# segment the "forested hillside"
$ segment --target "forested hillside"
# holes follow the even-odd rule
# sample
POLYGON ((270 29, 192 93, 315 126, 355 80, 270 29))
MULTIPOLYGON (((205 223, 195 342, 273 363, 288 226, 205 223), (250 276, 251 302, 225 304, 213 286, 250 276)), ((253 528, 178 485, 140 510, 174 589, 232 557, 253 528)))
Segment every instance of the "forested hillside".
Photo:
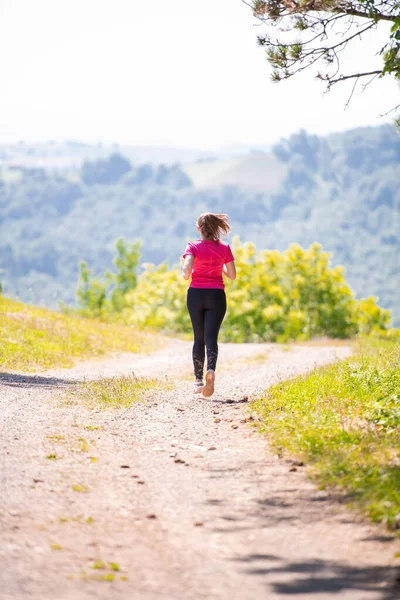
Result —
POLYGON ((121 236, 128 240, 142 239, 142 262, 177 262, 187 239, 196 237, 195 218, 206 210, 231 214, 233 230, 244 241, 252 241, 260 248, 285 249, 292 241, 308 247, 315 240, 333 254, 333 264, 344 264, 347 270, 347 279, 359 296, 374 294, 380 297, 380 305, 393 309, 398 324, 400 317, 399 287, 400 283, 400 136, 394 128, 384 126, 356 130, 323 138, 302 132, 278 143, 269 154, 253 153, 231 162, 202 161, 190 166, 136 165, 118 154, 84 163, 81 167, 61 171, 3 167, 0 184, 0 278, 7 293, 17 295, 25 301, 55 305, 58 300, 74 302, 79 260, 86 260, 95 272, 111 265, 116 239, 121 236))

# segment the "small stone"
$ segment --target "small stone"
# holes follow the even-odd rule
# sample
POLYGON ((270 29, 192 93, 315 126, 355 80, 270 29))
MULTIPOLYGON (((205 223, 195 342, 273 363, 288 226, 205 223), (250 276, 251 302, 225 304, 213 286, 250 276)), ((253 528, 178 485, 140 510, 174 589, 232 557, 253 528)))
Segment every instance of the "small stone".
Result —
POLYGON ((293 466, 300 467, 304 466, 304 462, 302 461, 294 461, 292 462, 293 466))
POLYGON ((214 413, 212 414, 219 414, 219 412, 220 411, 216 410, 211 411, 214 413))
POLYGON ((173 440, 170 442, 170 446, 175 447, 178 445, 178 440, 173 440))
POLYGON ((184 460, 179 458, 175 458, 174 462, 178 464, 185 464, 185 461, 184 460))
POLYGON ((177 407, 177 411, 180 412, 184 412, 184 409, 180 407, 177 407))
POLYGON ((33 478, 33 482, 36 483, 43 483, 44 481, 45 480, 39 479, 37 479, 33 478))
POLYGON ((289 470, 289 472, 293 472, 297 471, 297 468, 295 467, 291 467, 289 470))
POLYGON ((140 479, 136 482, 139 484, 145 484, 145 481, 140 479))
POLYGON ((151 513, 147 515, 147 518, 150 519, 157 519, 157 516, 153 513, 151 513))
POLYGON ((195 527, 203 527, 204 523, 200 521, 195 521, 194 524, 195 527))
POLYGON ((212 451, 217 450, 217 447, 215 446, 210 446, 208 449, 208 451, 212 451))
POLYGON ((128 469, 131 467, 128 465, 120 465, 120 468, 124 469, 128 469))
POLYGON ((177 452, 173 452, 168 455, 172 458, 175 458, 177 456, 177 452))
POLYGON ((238 429, 238 425, 236 424, 232 424, 231 427, 233 429, 238 429))
POLYGON ((215 418, 214 421, 214 423, 220 423, 221 421, 221 419, 219 418, 215 418))
POLYGON ((130 477, 135 478, 139 478, 139 476, 140 475, 134 474, 130 477))

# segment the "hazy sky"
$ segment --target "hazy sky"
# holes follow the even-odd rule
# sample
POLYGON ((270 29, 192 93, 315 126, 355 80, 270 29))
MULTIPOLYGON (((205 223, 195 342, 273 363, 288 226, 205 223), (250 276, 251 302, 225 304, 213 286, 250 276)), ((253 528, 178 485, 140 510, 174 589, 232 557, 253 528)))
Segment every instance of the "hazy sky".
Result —
MULTIPOLYGON (((324 85, 314 79, 311 73, 277 85, 270 82, 270 67, 256 43, 257 28, 249 8, 238 0, 39 0, 0 0, 0 141, 64 139, 126 143, 140 145, 165 145, 210 148, 231 144, 265 144, 303 128, 318 134, 383 122, 379 115, 398 103, 399 89, 392 79, 386 78, 354 97, 351 107, 343 111, 350 87, 338 87, 324 96, 324 85)), ((370 58, 372 49, 384 36, 376 33, 357 45, 357 51, 347 58, 350 72, 352 67, 370 58)))

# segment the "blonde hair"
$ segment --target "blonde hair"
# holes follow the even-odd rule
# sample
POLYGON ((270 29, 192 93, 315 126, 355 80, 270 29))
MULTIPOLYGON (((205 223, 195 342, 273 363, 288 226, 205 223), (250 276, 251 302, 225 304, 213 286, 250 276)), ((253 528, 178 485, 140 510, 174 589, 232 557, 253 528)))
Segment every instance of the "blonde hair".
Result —
POLYGON ((230 231, 229 216, 226 214, 202 213, 197 220, 197 224, 203 237, 208 240, 214 240, 219 241, 223 235, 227 235, 230 231))

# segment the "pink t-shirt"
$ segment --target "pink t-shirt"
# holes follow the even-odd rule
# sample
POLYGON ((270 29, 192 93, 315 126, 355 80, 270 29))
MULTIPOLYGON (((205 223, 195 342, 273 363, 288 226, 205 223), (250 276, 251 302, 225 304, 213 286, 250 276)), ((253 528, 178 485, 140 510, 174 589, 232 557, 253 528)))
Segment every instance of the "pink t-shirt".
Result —
POLYGON ((196 288, 219 289, 224 289, 224 284, 222 275, 223 265, 235 260, 229 245, 219 241, 207 240, 196 240, 198 241, 188 243, 182 258, 184 258, 188 255, 194 255, 194 262, 192 272, 192 278, 190 287, 196 288))

